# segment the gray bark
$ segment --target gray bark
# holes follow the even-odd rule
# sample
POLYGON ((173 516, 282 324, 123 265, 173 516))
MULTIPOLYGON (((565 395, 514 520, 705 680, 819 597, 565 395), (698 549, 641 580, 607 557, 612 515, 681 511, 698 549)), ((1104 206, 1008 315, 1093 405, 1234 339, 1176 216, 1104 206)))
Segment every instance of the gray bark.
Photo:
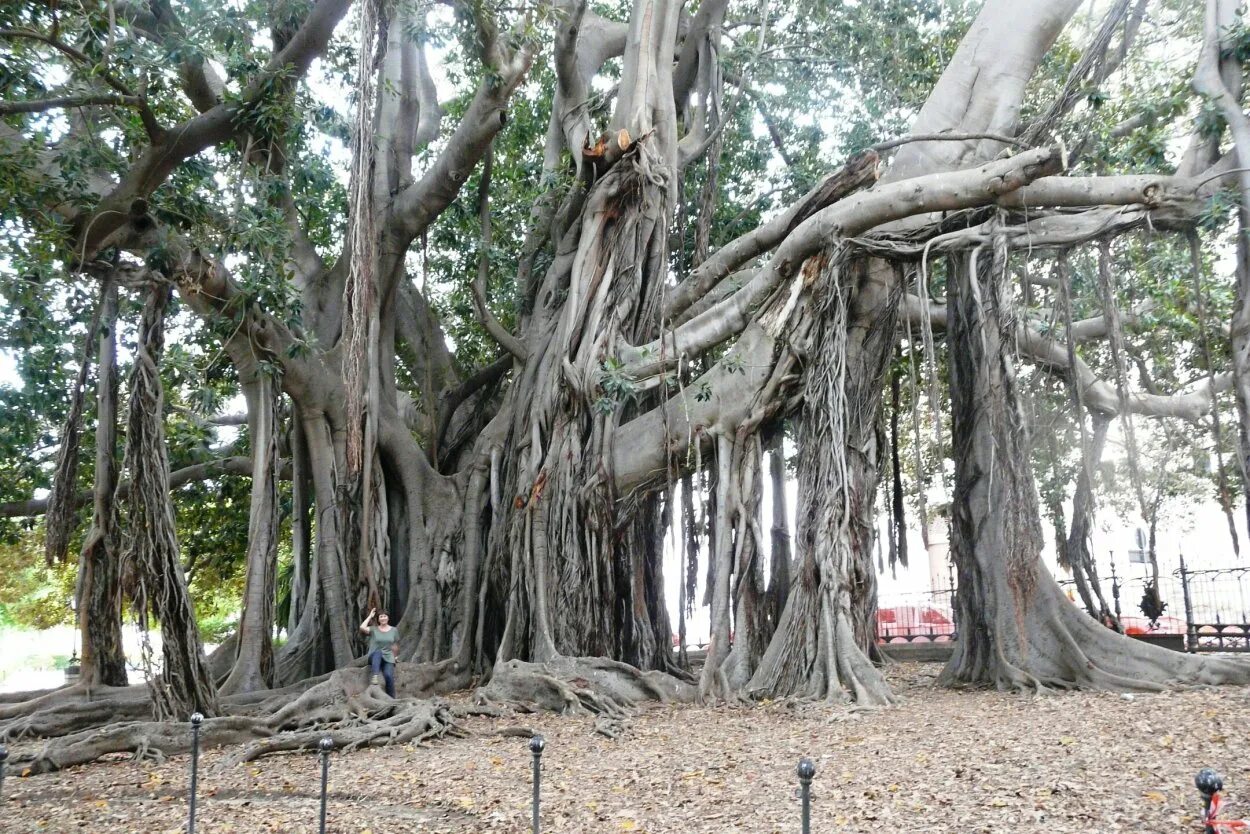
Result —
POLYGON ((273 643, 279 523, 278 491, 280 399, 277 380, 261 375, 245 386, 249 409, 249 439, 251 444, 253 465, 243 608, 237 636, 237 654, 233 668, 220 690, 224 695, 273 688, 275 677, 273 643))
POLYGON ((1036 494, 1027 457, 1027 431, 1019 405, 1013 361, 1010 352, 1014 328, 1009 290, 1001 282, 1001 265, 990 266, 988 253, 980 265, 963 258, 950 285, 951 319, 948 333, 956 483, 952 506, 952 553, 959 577, 955 604, 960 638, 940 680, 949 684, 989 684, 1006 689, 1065 687, 1156 690, 1175 680, 1234 683, 1250 680, 1250 664, 1184 655, 1135 641, 1106 628, 1068 602, 1040 560, 1041 537, 1036 494))
POLYGON ((92 521, 80 551, 75 593, 78 605, 78 625, 82 641, 80 682, 86 687, 127 686, 126 662, 121 636, 122 595, 117 511, 115 501, 117 478, 116 445, 117 396, 116 359, 117 285, 110 277, 102 295, 101 326, 98 336, 97 418, 92 521))
POLYGON ((814 266, 822 271, 817 297, 827 299, 817 309, 798 435, 799 467, 798 560, 797 573, 777 629, 757 670, 745 689, 754 697, 798 695, 835 700, 850 698, 861 704, 881 704, 893 701, 888 685, 867 657, 875 637, 876 572, 872 557, 875 493, 884 452, 879 423, 882 385, 895 342, 895 312, 900 289, 893 270, 868 270, 863 263, 846 266, 835 261, 814 266))

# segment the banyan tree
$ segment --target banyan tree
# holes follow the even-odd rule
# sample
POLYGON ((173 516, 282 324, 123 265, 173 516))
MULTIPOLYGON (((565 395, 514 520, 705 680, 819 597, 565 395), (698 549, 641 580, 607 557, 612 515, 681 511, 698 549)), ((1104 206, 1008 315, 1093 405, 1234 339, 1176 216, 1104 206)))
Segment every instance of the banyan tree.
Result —
MULTIPOLYGON (((114 0, 68 7, 30 0, 0 10, 0 187, 4 194, 6 346, 27 372, 45 362, 51 459, 12 465, 3 516, 40 521, 49 560, 77 559, 83 681, 0 703, 0 734, 53 739, 23 767, 51 769, 119 750, 178 749, 182 736, 160 721, 204 711, 209 740, 250 742, 244 756, 303 746, 327 723, 343 744, 427 737, 447 731, 456 715, 431 695, 478 687, 480 708, 516 701, 616 718, 640 701, 797 698, 886 705, 894 698, 874 658, 878 484, 884 477, 901 534, 903 460, 914 482, 924 453, 952 462, 950 517, 960 635, 945 681, 1015 688, 1154 689, 1182 683, 1250 683, 1250 664, 1173 653, 1128 640, 1067 600, 1041 561, 1043 533, 1023 375, 1052 381, 1079 419, 1086 453, 1109 420, 1215 422, 1226 500, 1244 484, 1250 409, 1250 263, 1244 239, 1250 205, 1250 128, 1241 106, 1244 32, 1232 0, 1208 0, 1205 9, 1162 1, 988 0, 982 5, 686 2, 316 0, 213 9, 170 0, 114 0), (1169 387, 1133 385, 1123 334, 1136 325, 1136 273, 1120 253, 1143 234, 1193 252, 1198 307, 1214 281, 1233 297, 1231 330, 1209 309, 1199 322, 1207 372, 1169 387), (183 487, 229 483, 245 564, 237 631, 206 657, 182 551, 200 545, 178 526, 183 487), (356 624, 376 605, 403 627, 399 706, 366 682, 356 624), (672 649, 665 550, 678 552, 682 617, 705 587, 712 641, 697 673, 672 649), (127 619, 159 625, 162 644, 141 687, 128 683, 119 631, 127 619), (767 538, 761 511, 764 490, 783 496, 785 441, 796 449, 797 529, 767 538), (1235 224, 1235 276, 1212 275, 1208 253, 1235 224), (187 444, 186 431, 242 422, 235 445, 187 444), (1161 80, 1146 56, 1167 39, 1186 74, 1161 80), (1077 281, 1069 260, 1099 259, 1100 293, 1077 281), (198 403, 187 391, 210 376, 220 396, 198 403), (219 413, 222 396, 239 396, 244 418, 219 413)), ((1068 561, 1091 578, 1075 518, 1068 561)))

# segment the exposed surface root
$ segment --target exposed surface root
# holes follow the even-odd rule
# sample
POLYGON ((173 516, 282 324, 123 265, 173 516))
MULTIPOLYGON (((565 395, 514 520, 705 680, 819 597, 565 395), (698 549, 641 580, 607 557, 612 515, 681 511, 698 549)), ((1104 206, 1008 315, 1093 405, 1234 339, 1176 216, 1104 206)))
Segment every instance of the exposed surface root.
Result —
MULTIPOLYGON (((12 755, 10 766, 13 773, 21 775, 39 774, 90 762, 110 753, 129 752, 140 758, 151 758, 160 760, 169 755, 184 753, 190 750, 192 736, 188 723, 145 721, 114 724, 103 729, 82 731, 51 740, 40 751, 12 755)), ((269 734, 268 728, 261 722, 248 718, 226 717, 205 720, 201 728, 201 744, 206 747, 240 743, 269 734)))
POLYGON ((12 701, 0 704, 0 729, 7 720, 33 715, 37 712, 45 710, 54 710, 60 707, 88 701, 115 701, 120 703, 130 701, 144 701, 147 697, 147 687, 101 687, 89 688, 81 684, 76 684, 72 686, 32 693, 19 693, 31 696, 19 701, 12 701))
POLYGON ((151 708, 148 700, 109 698, 104 700, 78 700, 60 704, 0 722, 0 742, 8 743, 27 738, 51 738, 68 735, 79 731, 125 721, 139 721, 151 717, 151 708))
MULTIPOLYGON (((397 699, 390 698, 380 686, 370 684, 370 672, 360 665, 344 669, 279 690, 222 699, 228 716, 206 720, 201 729, 201 742, 205 747, 254 741, 244 752, 243 761, 270 753, 311 747, 328 734, 341 747, 420 740, 456 732, 453 713, 446 705, 425 699, 466 688, 470 678, 454 662, 431 664, 399 664, 396 669, 397 699)), ((158 758, 190 750, 191 732, 187 723, 154 721, 146 687, 88 690, 79 686, 45 693, 26 703, 3 705, 9 717, 0 721, 0 740, 49 738, 41 750, 10 759, 13 773, 43 773, 117 753, 158 758)))
MULTIPOLYGON (((21 703, 32 701, 62 690, 69 688, 69 686, 60 686, 47 689, 35 690, 7 693, 0 693, 0 705, 5 705, 21 703)), ((74 688, 78 688, 76 684, 74 688)))
POLYGON ((1193 685, 1250 684, 1250 660, 1187 654, 1157 647, 1119 634, 1103 626, 1065 599, 1048 575, 1043 575, 1028 611, 1020 614, 1019 624, 1010 606, 1000 606, 1006 611, 997 625, 998 640, 991 639, 987 627, 971 630, 970 639, 958 641, 954 655, 937 682, 950 686, 991 685, 1001 690, 1040 692, 1056 689, 1074 689, 1151 692, 1193 685))
POLYGON ((445 702, 437 701, 416 701, 405 699, 389 699, 383 692, 382 699, 356 700, 354 706, 357 710, 373 705, 377 711, 346 715, 335 723, 297 731, 280 733, 248 744, 239 754, 226 760, 224 766, 250 761, 275 752, 315 749, 322 738, 332 738, 336 750, 350 751, 365 746, 379 746, 394 743, 418 742, 449 735, 464 735, 454 722, 454 713, 445 702))
POLYGON ((487 703, 510 702, 525 708, 571 714, 594 714, 602 718, 595 730, 615 738, 623 728, 622 722, 630 716, 632 707, 647 701, 692 703, 697 699, 697 688, 691 684, 661 672, 644 672, 632 666, 605 658, 589 657, 558 657, 542 664, 513 660, 496 663, 490 683, 478 691, 479 700, 487 703))
POLYGON ((397 699, 391 699, 380 685, 370 685, 370 670, 360 667, 339 670, 325 676, 293 700, 284 697, 281 706, 274 710, 267 723, 276 730, 287 729, 318 723, 331 723, 345 720, 350 716, 361 718, 391 710, 398 701, 448 694, 464 688, 469 678, 452 661, 445 661, 437 664, 398 664, 395 671, 397 699))
POLYGON ((37 737, 49 738, 63 736, 86 729, 127 721, 143 720, 151 717, 151 707, 146 687, 101 687, 89 688, 80 684, 40 693, 25 701, 0 705, 0 742, 8 742, 37 737))
POLYGON ((596 718, 594 726, 594 732, 612 740, 619 738, 624 732, 626 725, 623 721, 607 717, 602 715, 596 718))

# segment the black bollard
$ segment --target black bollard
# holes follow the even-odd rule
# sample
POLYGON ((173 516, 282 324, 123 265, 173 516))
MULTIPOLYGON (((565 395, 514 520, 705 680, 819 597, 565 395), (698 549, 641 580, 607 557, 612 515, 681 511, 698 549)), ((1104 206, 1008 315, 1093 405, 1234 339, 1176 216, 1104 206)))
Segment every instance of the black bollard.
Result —
POLYGON ((801 815, 801 828, 802 834, 810 834, 810 788, 816 771, 815 766, 811 759, 804 757, 799 762, 796 770, 800 783, 801 815))
POLYGON ((195 834, 196 826, 196 810, 198 775, 199 737, 203 716, 200 712, 196 712, 189 717, 192 731, 191 764, 189 800, 188 834, 195 834))
POLYGON ((546 744, 542 735, 534 735, 529 742, 529 748, 532 754, 533 791, 532 814, 532 834, 540 834, 540 796, 541 774, 541 757, 546 744))
POLYGON ((319 834, 325 834, 327 813, 327 795, 329 760, 330 754, 334 747, 334 741, 329 737, 323 737, 318 744, 321 764, 320 821, 319 826, 319 834))
POLYGON ((4 775, 8 754, 7 750, 4 746, 0 746, 0 804, 4 803, 3 790, 4 775))
POLYGON ((1216 797, 1223 787, 1222 777, 1211 768, 1202 768, 1195 777, 1195 785, 1203 797, 1204 805, 1204 812, 1203 817, 1205 834, 1216 834, 1215 826, 1208 824, 1218 810, 1219 801, 1216 797))

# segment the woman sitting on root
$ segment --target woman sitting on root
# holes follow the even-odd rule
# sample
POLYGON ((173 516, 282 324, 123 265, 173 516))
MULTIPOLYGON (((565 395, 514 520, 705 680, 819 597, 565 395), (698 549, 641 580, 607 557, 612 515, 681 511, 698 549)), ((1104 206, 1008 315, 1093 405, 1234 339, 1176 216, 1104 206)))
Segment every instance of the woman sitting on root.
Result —
POLYGON ((385 611, 378 615, 375 607, 360 626, 360 631, 369 635, 368 656, 372 671, 371 686, 380 683, 379 675, 385 680, 385 690, 390 697, 396 697, 394 678, 396 659, 398 632, 396 628, 389 625, 389 616, 385 611), (378 621, 378 626, 370 626, 376 614, 378 621))

